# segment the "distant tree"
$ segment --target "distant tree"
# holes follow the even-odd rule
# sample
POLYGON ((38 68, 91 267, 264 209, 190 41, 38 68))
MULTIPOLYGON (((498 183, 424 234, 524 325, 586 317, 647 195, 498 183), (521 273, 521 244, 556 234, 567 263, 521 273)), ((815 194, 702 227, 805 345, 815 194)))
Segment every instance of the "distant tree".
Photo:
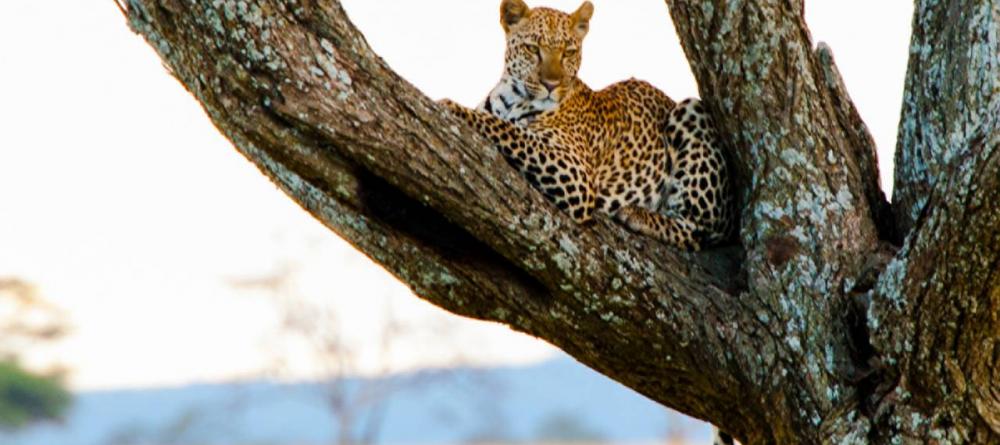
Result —
POLYGON ((0 356, 0 428, 7 429, 21 428, 38 421, 55 420, 61 417, 70 404, 71 397, 57 374, 42 375, 27 370, 18 363, 18 353, 30 346, 56 339, 64 333, 64 323, 58 311, 38 296, 36 288, 22 279, 0 279, 0 356))
POLYGON ((23 369, 17 364, 13 362, 0 362, 0 427, 7 429, 24 427, 36 421, 58 419, 64 412, 71 400, 69 393, 64 389, 59 379, 51 376, 42 376, 31 373, 23 369))
POLYGON ((335 307, 312 301, 300 293, 296 279, 296 267, 286 264, 270 274, 231 281, 235 288, 262 290, 272 297, 282 322, 282 346, 274 348, 277 353, 273 370, 281 374, 288 365, 288 349, 303 351, 309 356, 322 375, 321 393, 336 430, 335 445, 376 444, 392 400, 404 392, 417 389, 432 381, 441 382, 453 374, 447 370, 434 370, 400 375, 391 373, 391 357, 401 339, 413 334, 414 329, 396 318, 388 307, 378 327, 376 350, 362 350, 348 338, 340 324, 343 315, 335 307), (365 367, 362 362, 364 354, 371 354, 375 359, 365 367))

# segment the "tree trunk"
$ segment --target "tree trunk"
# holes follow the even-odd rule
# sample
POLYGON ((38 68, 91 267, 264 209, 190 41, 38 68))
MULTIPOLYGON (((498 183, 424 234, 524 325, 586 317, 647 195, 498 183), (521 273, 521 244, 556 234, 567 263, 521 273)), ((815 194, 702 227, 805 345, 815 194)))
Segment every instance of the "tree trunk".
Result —
POLYGON ((1000 177, 1000 6, 990 0, 918 1, 897 162, 895 203, 890 207, 880 189, 874 143, 849 98, 828 47, 813 48, 800 2, 771 0, 672 0, 671 15, 742 186, 741 245, 688 255, 631 233, 605 219, 581 228, 535 192, 482 139, 392 72, 371 50, 335 0, 128 0, 126 9, 132 29, 143 35, 236 147, 305 209, 409 285, 418 296, 457 314, 499 322, 551 342, 589 366, 667 406, 714 423, 746 443, 1000 443, 1000 177))

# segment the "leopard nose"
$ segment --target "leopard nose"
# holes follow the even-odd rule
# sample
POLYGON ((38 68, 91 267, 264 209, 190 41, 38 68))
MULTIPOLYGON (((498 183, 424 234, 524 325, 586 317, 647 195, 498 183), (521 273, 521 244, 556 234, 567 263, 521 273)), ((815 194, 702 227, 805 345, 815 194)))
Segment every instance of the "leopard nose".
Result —
POLYGON ((545 88, 550 92, 554 91, 559 85, 561 83, 557 80, 547 80, 543 79, 541 83, 542 83, 545 88))

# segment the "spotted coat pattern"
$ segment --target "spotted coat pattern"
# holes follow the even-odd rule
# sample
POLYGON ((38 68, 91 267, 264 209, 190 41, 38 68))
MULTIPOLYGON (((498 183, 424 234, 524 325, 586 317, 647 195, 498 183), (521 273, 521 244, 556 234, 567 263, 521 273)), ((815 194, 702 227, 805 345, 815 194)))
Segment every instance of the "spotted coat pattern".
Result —
POLYGON ((668 96, 646 82, 633 79, 617 83, 597 92, 576 77, 581 62, 580 49, 593 9, 587 1, 578 11, 568 14, 546 8, 529 9, 519 0, 504 0, 500 15, 508 37, 504 73, 499 84, 475 111, 446 100, 441 103, 486 137, 531 184, 581 224, 592 220, 595 210, 612 216, 631 230, 651 236, 684 250, 697 250, 725 239, 731 230, 731 201, 726 163, 716 141, 715 130, 702 105, 694 98, 675 104, 668 96))

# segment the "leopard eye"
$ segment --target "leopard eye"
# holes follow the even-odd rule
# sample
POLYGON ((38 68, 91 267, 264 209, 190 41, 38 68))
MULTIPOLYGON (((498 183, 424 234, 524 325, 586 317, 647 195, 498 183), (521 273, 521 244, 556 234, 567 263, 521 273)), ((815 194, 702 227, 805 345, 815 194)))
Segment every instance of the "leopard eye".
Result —
POLYGON ((568 57, 573 57, 577 55, 579 51, 577 48, 568 48, 565 52, 565 56, 568 57))
POLYGON ((538 46, 534 44, 525 44, 525 46, 529 52, 540 60, 541 60, 541 52, 539 46, 538 46))

